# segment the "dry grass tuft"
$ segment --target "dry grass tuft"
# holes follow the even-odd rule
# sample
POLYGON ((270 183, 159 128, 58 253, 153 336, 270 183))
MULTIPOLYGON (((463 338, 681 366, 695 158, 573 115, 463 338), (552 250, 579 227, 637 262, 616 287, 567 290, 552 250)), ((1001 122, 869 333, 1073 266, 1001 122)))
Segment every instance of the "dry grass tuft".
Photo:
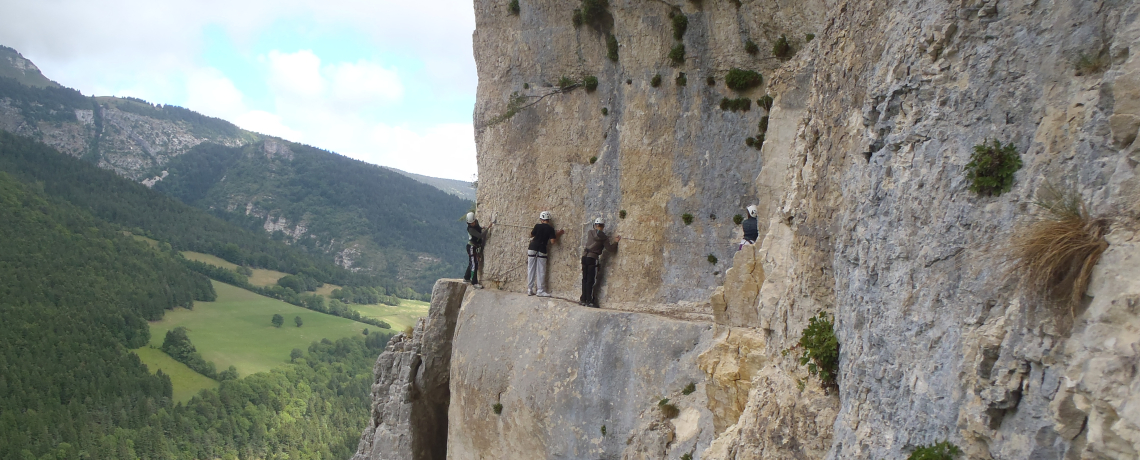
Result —
POLYGON ((1079 303, 1087 289, 1093 269, 1108 246, 1104 236, 1108 226, 1108 219, 1092 217, 1078 193, 1062 190, 1047 183, 1038 193, 1036 204, 1046 210, 1046 215, 1032 223, 1025 231, 1014 236, 1011 243, 1012 255, 1015 262, 1012 270, 1021 277, 1023 283, 1034 292, 1056 299, 1067 299, 1071 313, 1079 303))

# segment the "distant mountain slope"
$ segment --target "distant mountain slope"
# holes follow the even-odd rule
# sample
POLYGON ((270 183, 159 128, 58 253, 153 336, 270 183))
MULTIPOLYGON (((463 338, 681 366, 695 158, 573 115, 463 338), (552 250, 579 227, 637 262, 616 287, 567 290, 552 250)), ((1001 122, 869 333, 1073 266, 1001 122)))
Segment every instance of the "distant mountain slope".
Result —
POLYGON ((19 52, 14 49, 0 45, 0 77, 5 77, 12 78, 22 84, 35 87, 58 87, 60 85, 44 76, 36 65, 22 56, 19 52))
POLYGON ((394 168, 386 167, 386 168, 416 180, 422 183, 430 185, 454 196, 470 201, 475 201, 476 197, 476 190, 469 182, 458 180, 432 177, 408 172, 394 168))
POLYGON ((333 153, 246 131, 226 121, 174 106, 156 105, 135 98, 87 97, 72 89, 53 85, 29 86, 26 75, 41 75, 11 48, 0 50, 0 75, 22 73, 24 80, 0 76, 0 130, 40 140, 56 149, 150 186, 155 185, 183 201, 208 209, 245 228, 268 232, 280 240, 360 273, 381 275, 423 292, 440 276, 456 276, 461 268, 463 229, 455 221, 471 204, 420 183, 424 182, 462 197, 464 183, 416 175, 416 180, 333 153))

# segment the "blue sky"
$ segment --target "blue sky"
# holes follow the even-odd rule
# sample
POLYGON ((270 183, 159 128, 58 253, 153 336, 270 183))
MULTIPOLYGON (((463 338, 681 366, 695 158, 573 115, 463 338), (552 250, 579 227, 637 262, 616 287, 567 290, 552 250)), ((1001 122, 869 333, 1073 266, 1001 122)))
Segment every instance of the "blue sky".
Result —
POLYGON ((199 0, 193 3, 156 0, 42 0, 33 2, 0 2, 0 43, 15 48, 38 65, 48 77, 89 94, 139 97, 155 103, 179 105, 233 122, 244 128, 317 146, 361 160, 432 176, 469 180, 475 175, 475 150, 471 118, 477 81, 471 47, 474 18, 471 1, 399 2, 369 0, 199 0))

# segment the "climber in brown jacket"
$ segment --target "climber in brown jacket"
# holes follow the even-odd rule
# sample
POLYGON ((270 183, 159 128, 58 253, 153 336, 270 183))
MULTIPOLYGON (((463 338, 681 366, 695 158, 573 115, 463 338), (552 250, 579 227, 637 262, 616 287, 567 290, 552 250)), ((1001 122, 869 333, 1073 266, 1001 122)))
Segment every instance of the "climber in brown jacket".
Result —
POLYGON ((598 308, 597 301, 594 294, 594 290, 600 275, 600 257, 603 251, 616 251, 620 236, 615 236, 612 243, 604 231, 604 221, 601 217, 594 220, 594 229, 588 232, 587 241, 581 261, 583 274, 582 293, 580 300, 581 305, 598 308))

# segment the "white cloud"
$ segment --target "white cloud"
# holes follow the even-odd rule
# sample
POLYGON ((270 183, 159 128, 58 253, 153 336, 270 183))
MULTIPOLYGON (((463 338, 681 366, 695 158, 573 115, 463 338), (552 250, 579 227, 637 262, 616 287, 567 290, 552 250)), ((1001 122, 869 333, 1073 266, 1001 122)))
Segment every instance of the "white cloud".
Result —
POLYGON ((397 101, 402 98, 404 90, 396 70, 383 69, 380 65, 367 61, 361 60, 354 63, 346 63, 336 64, 326 67, 326 73, 330 76, 332 96, 338 103, 350 106, 361 106, 372 104, 397 101))
POLYGON ((270 71, 269 84, 276 90, 288 96, 297 97, 313 97, 320 96, 324 91, 326 84, 320 70, 320 58, 307 49, 293 53, 284 53, 274 50, 269 53, 268 60, 270 71))
POLYGON ((232 119, 243 114, 248 111, 246 107, 242 93, 237 89, 233 82, 216 69, 210 68, 195 70, 189 74, 186 84, 186 105, 203 114, 224 119, 232 119))

